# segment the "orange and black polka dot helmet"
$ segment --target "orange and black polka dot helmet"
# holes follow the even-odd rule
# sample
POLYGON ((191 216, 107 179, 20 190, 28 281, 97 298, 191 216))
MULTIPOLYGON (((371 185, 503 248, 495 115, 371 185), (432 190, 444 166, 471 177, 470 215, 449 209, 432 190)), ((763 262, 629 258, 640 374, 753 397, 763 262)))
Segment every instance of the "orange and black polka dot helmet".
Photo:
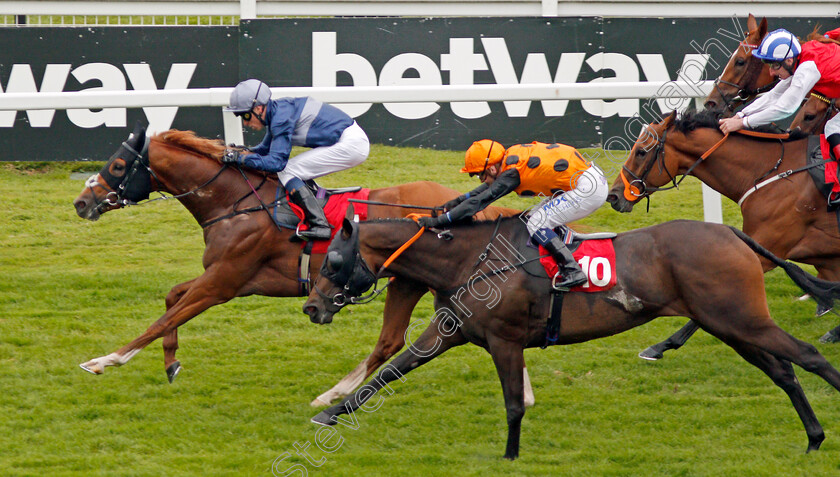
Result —
POLYGON ((501 143, 488 139, 484 139, 479 141, 474 142, 467 151, 465 157, 465 166, 459 171, 463 173, 482 173, 489 166, 501 162, 504 157, 505 149, 501 143))

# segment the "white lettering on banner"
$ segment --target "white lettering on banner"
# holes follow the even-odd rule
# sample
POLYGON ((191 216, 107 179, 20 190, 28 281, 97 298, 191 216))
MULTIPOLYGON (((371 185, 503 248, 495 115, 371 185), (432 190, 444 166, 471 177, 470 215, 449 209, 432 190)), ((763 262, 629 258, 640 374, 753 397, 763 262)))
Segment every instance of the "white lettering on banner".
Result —
MULTIPOLYGON (((126 82, 125 77, 117 67, 106 63, 91 63, 80 66, 71 72, 81 85, 89 81, 99 80, 103 84, 99 87, 88 88, 84 91, 93 91, 97 90, 108 91, 126 91, 126 82)), ((126 127, 126 108, 105 108, 98 111, 87 109, 68 109, 66 112, 69 120, 81 128, 92 128, 102 125, 109 127, 126 127)))
MULTIPOLYGON (((170 129, 179 107, 144 107, 143 110, 149 122, 147 133, 161 132, 170 129)), ((154 91, 158 89, 148 64, 125 64, 123 66, 134 90, 154 91)), ((197 63, 175 63, 171 67, 163 89, 187 89, 197 66, 197 63)))
MULTIPOLYGON (((487 70, 487 64, 483 55, 474 53, 473 38, 450 38, 450 54, 441 54, 441 69, 450 71, 450 85, 469 85, 474 84, 474 71, 487 70)), ((452 102, 451 107, 454 114, 465 119, 474 119, 488 115, 491 111, 487 102, 452 102)))
MULTIPOLYGON (((396 56, 387 62, 382 69, 379 82, 380 86, 401 85, 442 85, 442 78, 436 64, 429 58, 421 54, 413 53, 404 53, 396 56), (405 72, 413 70, 418 74, 418 78, 405 78, 405 72)), ((383 103, 384 107, 393 115, 405 119, 420 119, 432 115, 440 109, 439 103, 430 102, 428 103, 383 103)))
MULTIPOLYGON (((72 64, 48 64, 45 68, 40 90, 36 85, 31 66, 27 64, 13 64, 6 89, 0 83, 0 92, 15 93, 63 92, 70 73, 82 85, 89 82, 97 82, 101 85, 83 89, 82 91, 127 91, 126 83, 126 74, 134 90, 158 90, 149 64, 123 64, 125 76, 117 66, 106 63, 88 63, 71 70, 72 64)), ((105 127, 126 127, 127 120, 125 108, 105 108, 100 110, 80 109, 68 109, 66 113, 69 120, 75 125, 84 128, 105 127)), ((148 132, 159 132, 170 128, 179 107, 145 107, 143 109, 149 123, 148 132)), ((198 63, 174 63, 170 68, 164 89, 183 89, 188 87, 198 63)), ((27 110, 26 113, 31 127, 51 127, 56 110, 27 110)), ((17 111, 0 111, 0 128, 9 128, 14 127, 17 111)))
MULTIPOLYGON (((671 81, 663 56, 659 54, 636 54, 636 60, 624 54, 599 52, 587 58, 585 53, 565 52, 561 54, 553 78, 545 53, 527 53, 520 78, 518 77, 505 38, 485 37, 480 38, 484 53, 476 53, 474 38, 449 38, 449 53, 441 53, 439 65, 430 57, 416 52, 399 54, 387 61, 378 76, 374 68, 366 58, 356 53, 337 53, 337 32, 312 32, 312 87, 333 87, 337 85, 337 76, 340 71, 349 74, 354 86, 419 85, 443 85, 441 71, 448 71, 451 85, 474 85, 474 72, 489 70, 498 84, 576 83, 584 62, 596 73, 612 71, 608 77, 595 78, 590 82, 637 82, 640 78, 640 67, 647 81, 671 81), (407 78, 407 72, 417 73, 407 78)), ((639 99, 595 100, 581 100, 582 108, 590 114, 604 118, 613 116, 632 117, 639 114, 640 104, 639 99)), ((393 115, 402 119, 421 119, 432 115, 440 109, 439 103, 385 103, 384 107, 393 115)), ((676 79, 695 84, 702 80, 709 54, 686 54, 676 79)), ((453 113, 460 118, 475 119, 489 115, 492 111, 486 101, 452 102, 450 106, 453 113)), ((570 100, 541 100, 541 104, 545 117, 564 116, 570 100)), ((507 117, 527 117, 532 101, 503 101, 507 117)), ((662 113, 684 108, 691 100, 687 98, 659 98, 655 101, 662 113)), ((371 103, 336 105, 353 117, 358 117, 370 109, 371 103)), ((691 93, 699 97, 704 96, 699 90, 691 93)))
MULTIPOLYGON (((312 87, 332 87, 337 86, 337 73, 342 70, 351 76, 354 86, 377 86, 376 72, 371 64, 362 56, 350 53, 336 54, 336 32, 312 32, 312 87)), ((355 104, 341 104, 337 106, 352 117, 357 117, 365 113, 371 107, 371 103, 359 103, 355 104)))

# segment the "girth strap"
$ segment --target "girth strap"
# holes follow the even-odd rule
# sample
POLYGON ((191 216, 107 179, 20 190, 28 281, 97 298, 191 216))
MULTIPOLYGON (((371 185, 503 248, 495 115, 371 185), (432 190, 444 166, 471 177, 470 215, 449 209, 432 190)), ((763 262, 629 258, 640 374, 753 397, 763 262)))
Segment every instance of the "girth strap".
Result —
POLYGON ((299 287, 299 296, 308 296, 311 290, 311 277, 310 268, 311 254, 313 247, 313 241, 307 241, 303 247, 299 259, 299 275, 298 279, 299 287))
POLYGON ((550 314, 547 322, 545 343, 540 348, 544 349, 549 346, 556 344, 559 338, 559 333, 563 301, 565 293, 557 290, 552 290, 550 302, 550 314))

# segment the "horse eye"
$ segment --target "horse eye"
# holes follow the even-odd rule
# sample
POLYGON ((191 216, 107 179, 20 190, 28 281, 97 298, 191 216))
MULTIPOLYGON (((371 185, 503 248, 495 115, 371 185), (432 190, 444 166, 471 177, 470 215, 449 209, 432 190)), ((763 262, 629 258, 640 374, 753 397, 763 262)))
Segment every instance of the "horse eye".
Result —
POLYGON ((811 114, 807 114, 804 116, 804 120, 806 121, 810 121, 814 120, 816 116, 811 114))
POLYGON ((638 149, 636 155, 639 157, 643 157, 645 156, 647 151, 644 149, 638 149))
POLYGON ((741 58, 737 58, 735 62, 735 65, 738 66, 744 66, 746 63, 745 59, 741 58))

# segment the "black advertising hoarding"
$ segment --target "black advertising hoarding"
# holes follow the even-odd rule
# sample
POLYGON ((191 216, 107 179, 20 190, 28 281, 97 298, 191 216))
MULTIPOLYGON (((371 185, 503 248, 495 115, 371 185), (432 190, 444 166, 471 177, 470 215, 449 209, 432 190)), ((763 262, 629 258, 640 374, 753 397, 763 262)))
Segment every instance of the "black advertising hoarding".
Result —
MULTIPOLYGON (((2 27, 0 31, 0 84, 3 92, 54 92, 104 89, 119 90, 202 88, 234 85, 238 79, 237 27, 20 27, 2 27)), ((160 108, 89 110, 0 111, 0 160, 106 160, 131 131, 136 121, 141 120, 160 130, 171 128, 194 130, 203 136, 214 137, 223 133, 222 118, 219 108, 160 108)))
MULTIPOLYGON (((239 27, 170 27, 0 28, 0 90, 14 92, 229 87, 241 79, 257 77, 276 87, 437 84, 582 83, 608 81, 699 81, 717 77, 746 31, 746 18, 654 19, 608 18, 379 18, 272 19, 243 21, 239 27)), ((675 108, 687 106, 688 100, 656 98, 646 99, 340 105, 356 117, 374 143, 463 150, 474 140, 491 137, 507 145, 535 140, 565 143, 580 147, 596 145, 621 150, 631 146, 642 125, 675 108)), ((223 129, 220 109, 183 107, 110 110, 0 111, 0 160, 69 160, 106 158, 127 135, 136 120, 151 122, 158 128, 192 129, 206 137, 221 137, 223 129)), ((783 26, 803 38, 820 22, 825 30, 840 26, 831 18, 768 19, 770 31, 783 26)), ((248 134, 245 142, 252 144, 260 140, 262 134, 248 134)))
MULTIPOLYGON (((360 18, 356 19, 304 19, 258 20, 243 22, 240 40, 240 64, 243 74, 263 79, 273 86, 359 86, 424 84, 535 83, 589 81, 597 77, 596 73, 581 66, 584 57, 591 57, 601 50, 601 20, 596 18, 360 18)), ((599 142, 598 119, 583 110, 579 101, 516 102, 430 103, 377 104, 342 107, 356 117, 374 143, 461 150, 477 139, 491 137, 505 144, 541 139, 545 141, 566 141, 574 137, 578 143, 594 144, 599 142)))

